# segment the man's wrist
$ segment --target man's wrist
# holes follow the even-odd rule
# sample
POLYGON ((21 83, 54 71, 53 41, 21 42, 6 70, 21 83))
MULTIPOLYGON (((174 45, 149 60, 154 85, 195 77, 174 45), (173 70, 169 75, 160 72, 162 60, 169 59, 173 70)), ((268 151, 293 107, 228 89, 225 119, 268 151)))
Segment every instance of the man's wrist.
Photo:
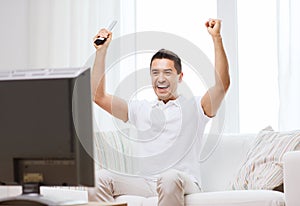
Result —
POLYGON ((105 55, 107 51, 107 47, 103 46, 102 47, 97 49, 96 52, 97 55, 105 55))
POLYGON ((222 37, 219 33, 218 35, 213 35, 212 38, 214 42, 222 42, 222 37))
POLYGON ((221 34, 216 34, 211 36, 213 37, 211 38, 218 40, 218 39, 222 39, 222 38, 221 34))

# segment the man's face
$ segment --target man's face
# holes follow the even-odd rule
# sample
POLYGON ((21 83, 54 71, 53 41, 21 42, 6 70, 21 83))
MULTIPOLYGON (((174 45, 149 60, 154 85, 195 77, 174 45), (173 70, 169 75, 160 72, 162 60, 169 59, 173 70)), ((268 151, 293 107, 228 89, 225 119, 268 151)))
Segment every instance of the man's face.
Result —
POLYGON ((166 59, 154 59, 152 62, 150 71, 152 80, 152 84, 154 91, 158 97, 159 100, 163 100, 165 103, 170 100, 173 100, 177 98, 177 86, 182 80, 183 73, 177 74, 177 72, 174 66, 174 62, 172 60, 166 59))

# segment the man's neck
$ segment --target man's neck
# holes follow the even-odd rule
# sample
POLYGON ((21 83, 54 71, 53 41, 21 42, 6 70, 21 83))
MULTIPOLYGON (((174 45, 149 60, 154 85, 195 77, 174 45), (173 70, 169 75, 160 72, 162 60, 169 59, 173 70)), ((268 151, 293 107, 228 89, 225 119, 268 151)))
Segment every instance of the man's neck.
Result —
POLYGON ((179 95, 174 96, 164 100, 160 99, 158 100, 164 102, 164 104, 166 104, 171 100, 175 100, 179 97, 178 96, 179 95))

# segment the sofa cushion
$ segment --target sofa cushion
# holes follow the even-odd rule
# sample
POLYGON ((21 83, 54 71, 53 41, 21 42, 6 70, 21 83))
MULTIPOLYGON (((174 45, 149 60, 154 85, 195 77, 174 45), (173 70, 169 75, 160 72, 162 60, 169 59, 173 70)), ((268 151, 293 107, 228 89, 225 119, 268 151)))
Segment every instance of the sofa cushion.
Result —
MULTIPOLYGON (((243 190, 239 191, 232 191, 216 192, 198 193, 185 196, 185 206, 284 206, 284 197, 283 193, 278 192, 274 191, 260 190, 250 190, 248 191, 243 190)), ((127 202, 129 206, 156 206, 158 201, 156 197, 145 198, 136 196, 125 195, 117 198, 116 201, 121 202, 127 202)))
POLYGON ((247 154, 246 159, 243 164, 239 171, 237 176, 231 185, 232 189, 273 189, 277 187, 283 183, 283 156, 286 152, 294 150, 298 144, 300 140, 300 131, 280 132, 274 132, 271 127, 267 127, 260 132, 259 133, 254 141, 247 154))
POLYGON ((185 197, 185 202, 186 206, 225 206, 284 206, 285 204, 284 197, 283 193, 274 191, 262 190, 247 190, 249 191, 242 190, 239 191, 237 190, 235 191, 213 192, 192 194, 185 197))

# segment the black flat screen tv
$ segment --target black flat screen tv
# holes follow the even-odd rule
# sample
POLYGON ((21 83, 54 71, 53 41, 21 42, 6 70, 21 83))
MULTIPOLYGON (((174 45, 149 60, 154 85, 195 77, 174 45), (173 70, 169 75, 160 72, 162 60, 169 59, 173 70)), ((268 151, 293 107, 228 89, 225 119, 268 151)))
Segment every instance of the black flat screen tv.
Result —
POLYGON ((39 69, 18 71, 0 72, 0 184, 5 185, 22 185, 25 183, 37 182, 41 185, 52 186, 76 186, 80 185, 89 186, 94 186, 93 136, 92 107, 90 84, 90 68, 39 69))

